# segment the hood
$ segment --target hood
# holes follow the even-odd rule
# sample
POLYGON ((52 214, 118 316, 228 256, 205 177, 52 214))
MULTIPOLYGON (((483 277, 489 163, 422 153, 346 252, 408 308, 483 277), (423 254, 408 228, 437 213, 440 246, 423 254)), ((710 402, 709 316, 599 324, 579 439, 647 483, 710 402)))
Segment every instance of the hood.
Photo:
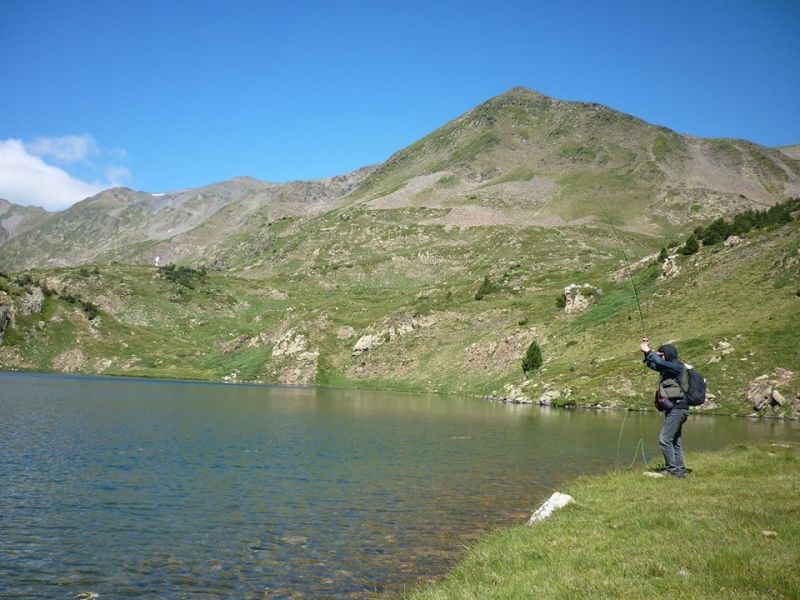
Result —
POLYGON ((678 360, 678 352, 676 347, 670 344, 666 344, 658 347, 658 352, 663 353, 664 355, 664 359, 669 362, 674 362, 678 360))

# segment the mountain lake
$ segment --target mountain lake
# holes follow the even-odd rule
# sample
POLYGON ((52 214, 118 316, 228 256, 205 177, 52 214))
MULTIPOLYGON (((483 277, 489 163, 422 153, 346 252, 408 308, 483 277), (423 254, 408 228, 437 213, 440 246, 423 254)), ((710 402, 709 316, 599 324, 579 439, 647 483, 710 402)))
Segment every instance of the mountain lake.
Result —
MULTIPOLYGON (((403 591, 446 573, 473 542, 493 528, 524 524, 534 510, 573 477, 616 469, 646 469, 639 446, 643 443, 649 465, 662 462, 657 442, 662 417, 655 413, 575 410, 496 403, 482 398, 336 389, 298 388, 0 372, 0 594, 4 598, 373 598, 403 591)), ((692 415, 684 430, 684 445, 689 451, 715 449, 739 442, 798 440, 800 422, 692 415)))

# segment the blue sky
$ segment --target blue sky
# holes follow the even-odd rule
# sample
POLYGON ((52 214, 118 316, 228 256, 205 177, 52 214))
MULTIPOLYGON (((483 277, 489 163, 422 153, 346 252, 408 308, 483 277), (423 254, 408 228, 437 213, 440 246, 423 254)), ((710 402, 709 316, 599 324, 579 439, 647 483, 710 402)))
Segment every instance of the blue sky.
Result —
POLYGON ((767 146, 800 144, 800 4, 794 0, 676 0, 668 2, 574 0, 570 2, 437 0, 393 2, 295 0, 291 2, 236 0, 1 0, 0 9, 0 197, 18 204, 62 209, 105 188, 118 185, 155 193, 197 187, 243 175, 274 182, 324 178, 375 164, 488 99, 521 85, 559 99, 597 102, 679 132, 704 137, 744 138, 767 146))

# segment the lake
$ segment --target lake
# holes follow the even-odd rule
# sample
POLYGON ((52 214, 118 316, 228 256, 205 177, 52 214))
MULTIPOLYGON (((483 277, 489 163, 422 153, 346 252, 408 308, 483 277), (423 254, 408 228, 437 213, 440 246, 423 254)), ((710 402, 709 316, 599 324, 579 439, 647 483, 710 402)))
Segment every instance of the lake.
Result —
MULTIPOLYGON (((642 439, 648 462, 662 462, 656 439, 662 421, 658 414, 555 409, 494 403, 480 398, 332 389, 297 388, 10 373, 0 373, 0 593, 5 598, 368 598, 402 590, 448 571, 468 546, 493 527, 524 523, 536 508, 571 477, 617 468, 645 469, 638 447, 642 439)), ((688 450, 720 448, 738 441, 797 439, 800 423, 691 416, 683 435, 688 450)))

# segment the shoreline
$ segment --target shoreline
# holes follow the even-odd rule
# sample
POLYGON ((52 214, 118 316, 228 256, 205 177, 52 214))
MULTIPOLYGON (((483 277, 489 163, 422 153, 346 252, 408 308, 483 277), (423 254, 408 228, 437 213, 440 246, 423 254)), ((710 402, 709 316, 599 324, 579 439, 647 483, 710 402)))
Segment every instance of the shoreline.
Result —
POLYGON ((483 598, 626 598, 669 599, 677 596, 703 599, 764 597, 795 598, 800 587, 800 523, 795 516, 800 509, 800 451, 797 444, 766 441, 753 445, 738 444, 719 451, 686 453, 694 472, 686 479, 648 477, 639 469, 576 478, 561 490, 576 500, 537 524, 509 527, 484 536, 443 578, 401 596, 407 600, 483 598), (674 507, 665 512, 665 497, 674 507))

